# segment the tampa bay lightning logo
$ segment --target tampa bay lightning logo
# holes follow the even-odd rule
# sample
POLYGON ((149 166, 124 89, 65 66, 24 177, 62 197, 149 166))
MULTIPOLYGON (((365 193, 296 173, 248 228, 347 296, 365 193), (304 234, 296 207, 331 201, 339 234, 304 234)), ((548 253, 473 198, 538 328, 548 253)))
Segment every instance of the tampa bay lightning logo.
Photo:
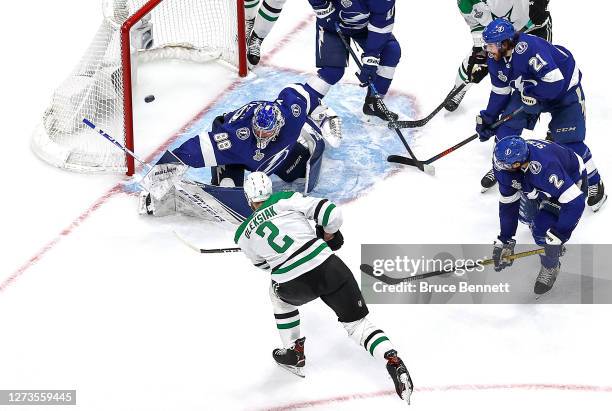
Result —
POLYGON ((250 131, 248 127, 243 127, 236 130, 236 135, 240 140, 244 140, 248 139, 250 135, 250 131))
POLYGON ((292 113, 295 118, 299 117, 301 113, 301 107, 297 104, 293 104, 291 107, 292 113))
POLYGON ((532 174, 536 175, 540 173, 542 169, 542 164, 537 161, 531 161, 529 164, 529 169, 532 174))
POLYGON ((287 159, 289 152, 289 145, 276 154, 266 160, 258 167, 256 171, 260 171, 268 174, 272 174, 280 164, 281 164, 287 159))
POLYGON ((346 8, 350 8, 352 5, 352 1, 350 0, 341 0, 341 3, 342 7, 346 8))
POLYGON ((506 75, 505 75, 502 70, 498 71, 498 78, 504 83, 508 81, 508 79, 506 75))
POLYGON ((528 49, 528 45, 526 42, 522 41, 515 46, 515 50, 517 54, 522 54, 528 49))

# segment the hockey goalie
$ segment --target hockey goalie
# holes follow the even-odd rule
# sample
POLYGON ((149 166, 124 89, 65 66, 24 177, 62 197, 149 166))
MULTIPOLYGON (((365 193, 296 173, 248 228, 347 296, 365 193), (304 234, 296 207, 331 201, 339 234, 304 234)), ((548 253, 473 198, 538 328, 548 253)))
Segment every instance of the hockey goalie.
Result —
POLYGON ((210 130, 187 140, 177 148, 164 154, 141 181, 144 190, 140 193, 139 213, 160 216, 168 215, 177 212, 215 221, 226 221, 237 224, 249 216, 251 211, 244 196, 242 188, 246 171, 261 171, 269 175, 275 175, 285 182, 292 182, 301 178, 305 179, 304 193, 312 192, 318 181, 326 143, 336 148, 342 139, 341 120, 332 109, 321 104, 318 94, 306 84, 292 84, 282 90, 274 101, 252 101, 235 110, 215 117, 210 130), (189 167, 212 167, 212 179, 210 185, 182 178, 189 167))

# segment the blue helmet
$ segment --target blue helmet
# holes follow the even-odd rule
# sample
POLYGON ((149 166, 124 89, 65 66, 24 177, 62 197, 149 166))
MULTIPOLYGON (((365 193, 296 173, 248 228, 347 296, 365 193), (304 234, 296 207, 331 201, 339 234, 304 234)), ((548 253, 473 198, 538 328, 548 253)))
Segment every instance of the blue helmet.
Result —
POLYGON ((270 141, 272 141, 277 137, 285 123, 284 117, 280 109, 275 103, 267 102, 263 102, 257 106, 254 112, 252 120, 252 126, 253 132, 257 140, 257 148, 264 149, 270 141))
POLYGON ((527 142, 521 137, 517 135, 511 135, 502 139, 495 145, 493 162, 495 167, 499 170, 512 170, 516 169, 515 164, 524 164, 527 160, 529 155, 529 148, 527 142))
POLYGON ((483 32, 482 38, 486 44, 497 44, 499 47, 504 40, 512 39, 515 34, 515 29, 512 23, 506 19, 502 18, 497 18, 487 25, 483 32))

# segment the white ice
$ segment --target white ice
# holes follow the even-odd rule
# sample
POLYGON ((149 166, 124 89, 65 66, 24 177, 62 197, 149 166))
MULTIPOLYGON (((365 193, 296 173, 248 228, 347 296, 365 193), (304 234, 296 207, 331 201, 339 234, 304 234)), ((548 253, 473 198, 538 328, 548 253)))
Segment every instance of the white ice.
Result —
MULTIPOLYGON (((0 115, 4 178, 0 211, 2 218, 0 265, 0 389, 76 389, 78 405, 67 410, 242 410, 311 408, 316 409, 401 409, 406 406, 396 398, 384 367, 348 339, 330 310, 318 301, 301 309, 308 357, 307 376, 303 381, 274 365, 269 353, 280 344, 267 295, 268 279, 239 254, 199 256, 174 238, 171 230, 179 230, 204 247, 232 246, 230 230, 184 217, 154 219, 137 216, 135 196, 112 190, 125 177, 77 175, 44 165, 29 150, 29 138, 54 88, 63 80, 90 41, 100 21, 100 8, 96 0, 60 0, 51 2, 7 2, 3 5, 0 115)), ((388 305, 371 307, 373 321, 388 334, 407 363, 417 387, 412 403, 415 410, 609 409, 612 404, 610 306, 550 305, 388 305)), ((362 197, 344 206, 346 246, 338 253, 357 274, 361 243, 490 243, 497 233, 497 194, 480 194, 478 183, 489 162, 491 146, 475 142, 439 161, 435 178, 405 168, 382 181, 362 197)), ((415 97, 422 117, 436 106, 453 84, 457 66, 471 46, 469 34, 453 0, 431 0, 426 2, 398 1, 395 31, 404 51, 392 89, 415 97)), ((588 114, 588 143, 605 181, 611 176, 609 131, 612 126, 607 44, 610 4, 587 0, 581 2, 553 1, 554 40, 572 50, 583 72, 588 114)), ((171 73, 187 83, 198 79, 198 85, 177 97, 166 79, 140 77, 146 88, 137 89, 136 99, 155 93, 156 102, 138 107, 137 154, 146 157, 236 79, 224 71, 207 84, 197 73, 171 73)), ((287 40, 286 36, 302 21, 313 18, 306 1, 289 1, 274 31, 264 43, 264 53, 282 47, 264 64, 297 70, 308 75, 314 71, 314 28, 311 24, 287 40)), ((488 85, 473 87, 458 112, 440 115, 416 134, 414 149, 424 159, 473 133, 474 117, 487 101, 488 85)), ((609 243, 612 213, 607 209, 596 215, 587 211, 573 237, 572 243, 609 243)), ((529 233, 523 229, 518 240, 529 243, 529 233)), ((343 81, 356 83, 349 68, 343 81)))

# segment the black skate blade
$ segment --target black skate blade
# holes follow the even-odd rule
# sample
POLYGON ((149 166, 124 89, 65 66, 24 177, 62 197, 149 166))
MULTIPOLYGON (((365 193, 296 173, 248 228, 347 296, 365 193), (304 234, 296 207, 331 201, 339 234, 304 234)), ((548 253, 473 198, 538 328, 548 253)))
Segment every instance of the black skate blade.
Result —
POLYGON ((595 213, 602 209, 605 204, 607 203, 608 196, 609 195, 605 194, 603 200, 596 204, 592 206, 591 205, 591 210, 595 213))
POLYGON ((303 368, 305 367, 300 367, 292 366, 281 364, 277 362, 277 363, 280 367, 297 376, 303 378, 305 378, 305 373, 304 375, 303 368))

